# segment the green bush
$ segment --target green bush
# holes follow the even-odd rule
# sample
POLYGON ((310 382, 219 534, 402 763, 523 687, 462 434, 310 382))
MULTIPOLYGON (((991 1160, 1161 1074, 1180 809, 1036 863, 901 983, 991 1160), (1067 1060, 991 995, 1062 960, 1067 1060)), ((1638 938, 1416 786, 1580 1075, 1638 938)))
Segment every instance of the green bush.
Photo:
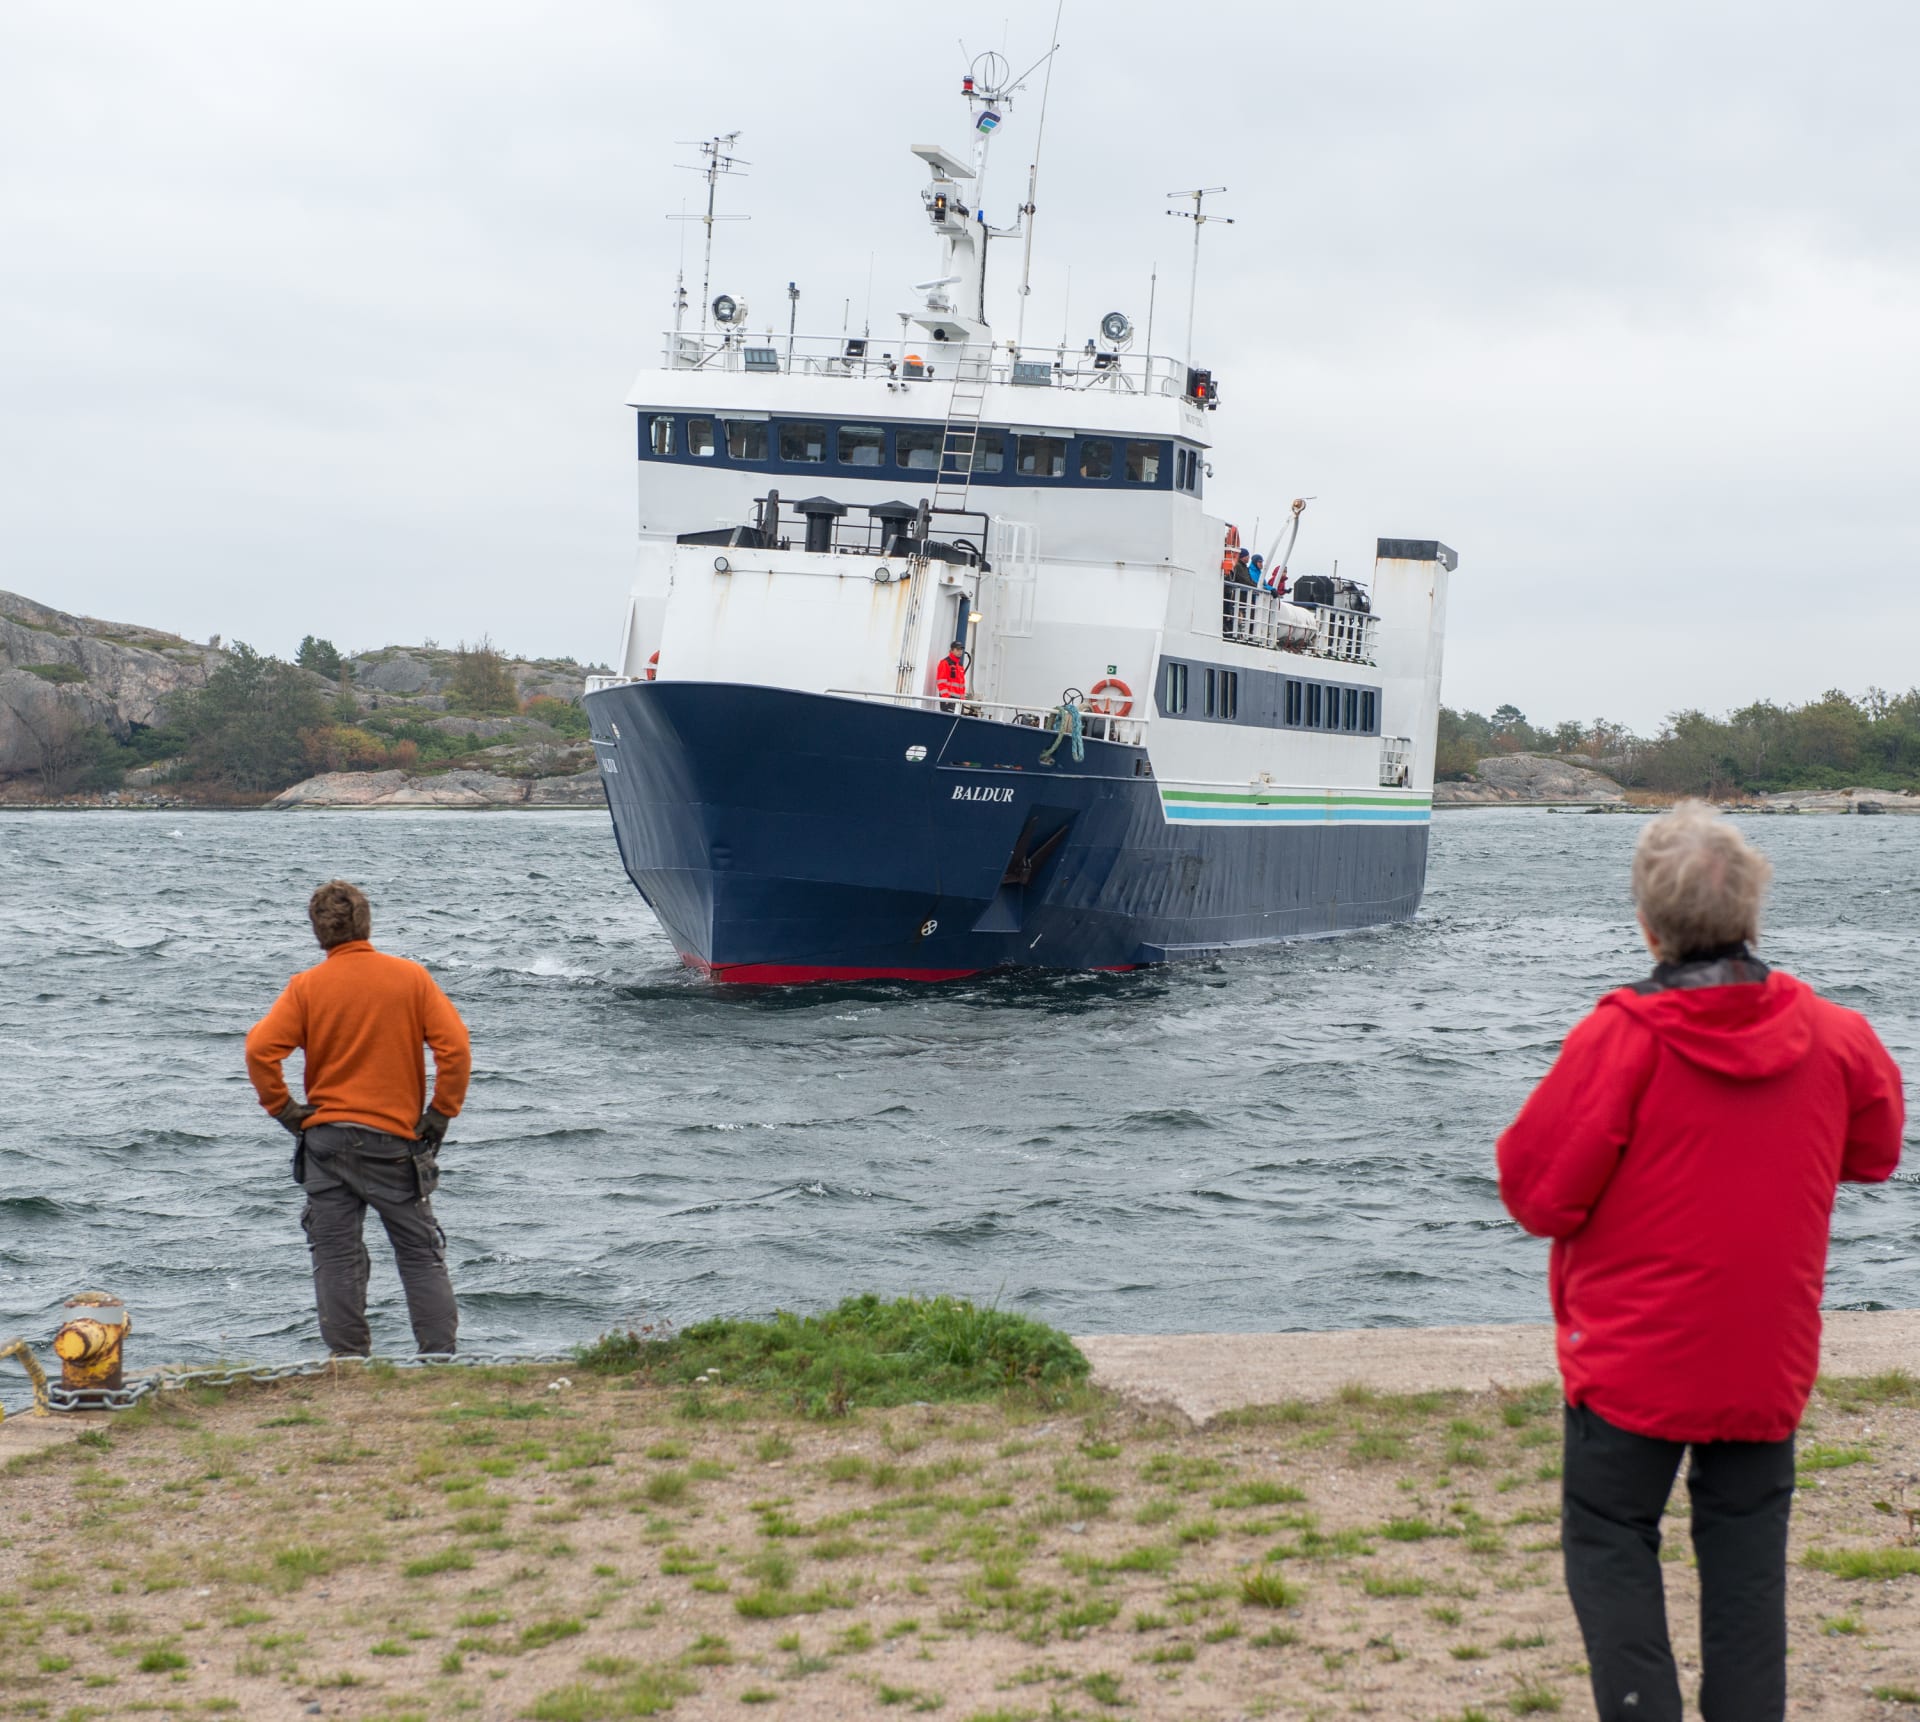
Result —
POLYGON ((342 665, 341 653, 331 641, 308 634, 303 638, 297 651, 295 661, 299 667, 315 672, 332 680, 340 680, 342 665))
POLYGON ((201 689, 179 699, 172 715, 173 726, 185 737, 186 775, 197 781, 249 792, 280 790, 308 774, 307 734, 323 726, 329 714, 326 700, 294 666, 240 643, 201 689))
POLYGON ((612 1373, 644 1372, 661 1381, 690 1383, 705 1375, 710 1386, 787 1393, 809 1415, 838 1415, 856 1407, 986 1398, 1013 1387, 1067 1388, 1085 1379, 1090 1365, 1065 1335, 1030 1318, 948 1297, 884 1299, 865 1293, 817 1316, 779 1312, 766 1321, 712 1319, 665 1338, 635 1333, 612 1333, 577 1351, 581 1367, 612 1373))
POLYGON ((493 646, 489 637, 485 635, 471 648, 463 640, 456 651, 448 693, 448 709, 472 715, 518 713, 520 706, 517 687, 503 655, 493 646))

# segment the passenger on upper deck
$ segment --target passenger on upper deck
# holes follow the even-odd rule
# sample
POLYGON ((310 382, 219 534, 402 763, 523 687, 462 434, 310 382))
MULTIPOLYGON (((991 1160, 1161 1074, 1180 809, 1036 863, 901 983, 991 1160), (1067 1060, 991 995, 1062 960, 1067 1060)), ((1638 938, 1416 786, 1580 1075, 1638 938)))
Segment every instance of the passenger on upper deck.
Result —
POLYGON ((1265 586, 1265 573, 1262 555, 1255 553, 1250 558, 1249 572, 1252 583, 1257 587, 1265 586))
POLYGON ((953 702, 965 699, 967 690, 967 669, 964 646, 956 640, 936 668, 936 687, 942 710, 953 710, 953 702))
POLYGON ((1267 582, 1268 588, 1279 598, 1284 599, 1289 589, 1289 580, 1285 566, 1273 571, 1267 582))
POLYGON ((1257 584, 1250 569, 1250 552, 1242 547, 1236 554, 1228 572, 1228 579, 1236 584, 1247 585, 1257 584))

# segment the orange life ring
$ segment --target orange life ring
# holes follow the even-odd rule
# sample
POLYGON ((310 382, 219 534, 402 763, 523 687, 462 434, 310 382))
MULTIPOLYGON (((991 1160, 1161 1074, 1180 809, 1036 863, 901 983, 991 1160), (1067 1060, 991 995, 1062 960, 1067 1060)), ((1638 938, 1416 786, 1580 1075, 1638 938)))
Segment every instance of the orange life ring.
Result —
POLYGON ((1087 711, 1099 715, 1124 718, 1130 715, 1133 705, 1131 687, 1118 677, 1107 677, 1095 682, 1088 695, 1087 711))
POLYGON ((644 675, 644 680, 651 681, 657 679, 657 670, 660 653, 656 650, 649 658, 646 665, 644 675))

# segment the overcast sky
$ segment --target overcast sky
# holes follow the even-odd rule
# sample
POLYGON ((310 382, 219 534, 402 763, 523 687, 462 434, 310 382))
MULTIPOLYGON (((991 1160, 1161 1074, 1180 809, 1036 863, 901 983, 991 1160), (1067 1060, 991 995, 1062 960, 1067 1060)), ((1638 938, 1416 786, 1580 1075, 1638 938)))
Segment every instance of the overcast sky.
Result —
MULTIPOLYGON (((1457 549, 1445 697, 1482 710, 1511 699, 1538 722, 1603 714, 1650 729, 1670 710, 1920 682, 1915 402, 1920 400, 1920 241, 1915 202, 1920 7, 1901 3, 1540 5, 1407 0, 1161 4, 1067 0, 1048 116, 1029 334, 1081 343, 1107 308, 1145 320, 1150 269, 1161 268, 1154 347, 1180 350, 1189 231, 1164 213, 1169 188, 1224 184, 1235 225, 1207 228, 1198 347, 1223 381, 1209 503, 1245 525, 1313 495, 1295 571, 1364 569, 1376 535, 1439 536, 1457 549)), ((838 331, 845 305, 887 327, 934 262, 910 142, 963 140, 962 52, 1001 47, 1022 67, 1047 46, 1053 6, 980 13, 873 3, 331 4, 325 7, 3 0, 0 19, 0 584, 68 609, 289 651, 308 630, 353 647, 487 633, 515 651, 605 658, 615 650, 634 524, 629 381, 657 355, 684 231, 697 290, 698 232, 664 219, 700 193, 678 141, 739 127, 751 177, 729 184, 715 282, 777 317, 797 280, 804 327, 838 331)), ((1011 221, 1038 116, 1038 78, 999 134, 988 217, 1011 221)))

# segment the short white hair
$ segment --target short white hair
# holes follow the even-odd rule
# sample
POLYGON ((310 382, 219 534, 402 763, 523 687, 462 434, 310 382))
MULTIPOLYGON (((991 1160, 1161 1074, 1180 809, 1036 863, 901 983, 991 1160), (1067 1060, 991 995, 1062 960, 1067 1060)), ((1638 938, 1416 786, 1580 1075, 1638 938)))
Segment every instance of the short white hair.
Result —
POLYGON ((1637 841, 1632 866, 1633 898, 1663 960, 1677 962, 1720 947, 1758 939, 1761 906, 1772 872, 1770 863, 1734 825, 1703 800, 1685 800, 1647 824, 1637 841))

